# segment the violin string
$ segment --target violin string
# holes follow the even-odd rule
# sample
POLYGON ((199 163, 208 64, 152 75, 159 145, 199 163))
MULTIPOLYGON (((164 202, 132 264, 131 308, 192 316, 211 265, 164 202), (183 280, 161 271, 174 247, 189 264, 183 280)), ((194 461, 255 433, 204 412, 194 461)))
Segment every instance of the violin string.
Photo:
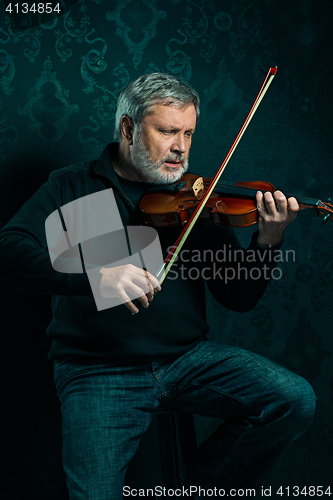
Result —
MULTIPOLYGON (((255 198, 255 194, 260 188, 255 188, 240 186, 234 184, 230 182, 219 182, 216 186, 218 193, 222 194, 229 194, 235 196, 245 196, 251 198, 255 198)), ((296 194, 291 194, 285 193, 286 198, 295 197, 298 202, 305 205, 312 206, 319 206, 323 208, 329 209, 329 205, 324 203, 320 200, 313 198, 311 198, 296 194)), ((270 190, 261 190, 263 193, 270 190)))
POLYGON ((329 204, 327 204, 323 202, 320 200, 318 200, 318 202, 316 204, 318 207, 327 209, 327 210, 331 211, 332 209, 329 204))
POLYGON ((230 183, 222 183, 217 183, 216 187, 219 193, 228 194, 232 195, 247 196, 251 198, 255 198, 255 193, 261 189, 256 188, 256 189, 248 187, 240 186, 230 183))

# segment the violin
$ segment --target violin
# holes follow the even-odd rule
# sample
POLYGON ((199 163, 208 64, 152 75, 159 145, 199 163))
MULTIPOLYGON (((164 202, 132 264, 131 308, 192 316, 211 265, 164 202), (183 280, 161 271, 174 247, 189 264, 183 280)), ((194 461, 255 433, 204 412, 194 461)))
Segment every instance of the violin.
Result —
MULTIPOLYGON (((152 192, 145 195, 140 204, 144 222, 148 225, 154 227, 162 227, 186 224, 202 199, 211 183, 212 179, 192 174, 185 174, 176 182, 172 186, 172 191, 168 187, 157 192, 152 192)), ((274 193, 275 189, 272 183, 261 181, 239 182, 235 184, 219 181, 212 192, 199 216, 200 219, 212 219, 215 223, 231 227, 245 227, 258 223, 258 211, 256 205, 256 192, 259 190, 263 192, 268 191, 274 193)), ((323 222, 333 218, 333 205, 324 203, 320 200, 296 195, 286 194, 287 198, 294 196, 297 200, 301 209, 312 208, 316 210, 318 216, 323 217, 323 222)))

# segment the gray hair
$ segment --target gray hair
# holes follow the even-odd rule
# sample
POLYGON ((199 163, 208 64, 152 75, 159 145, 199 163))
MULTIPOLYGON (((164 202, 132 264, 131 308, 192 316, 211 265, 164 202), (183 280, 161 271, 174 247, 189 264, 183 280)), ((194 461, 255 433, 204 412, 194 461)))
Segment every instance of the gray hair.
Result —
POLYGON ((128 116, 132 121, 135 126, 140 126, 141 121, 149 112, 152 106, 157 104, 172 105, 182 108, 192 103, 195 106, 197 122, 199 118, 199 97, 196 91, 186 82, 172 75, 161 73, 146 74, 129 83, 118 97, 115 121, 114 139, 119 141, 122 137, 121 130, 121 120, 124 115, 128 116))

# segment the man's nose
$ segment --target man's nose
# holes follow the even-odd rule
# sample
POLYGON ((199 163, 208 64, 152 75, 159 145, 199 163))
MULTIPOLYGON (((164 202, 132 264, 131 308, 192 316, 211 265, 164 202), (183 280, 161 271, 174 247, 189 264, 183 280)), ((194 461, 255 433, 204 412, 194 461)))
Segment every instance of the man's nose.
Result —
POLYGON ((185 139, 183 135, 184 134, 178 134, 174 136, 174 141, 170 149, 171 149, 172 152, 178 152, 182 154, 186 152, 186 148, 185 139))

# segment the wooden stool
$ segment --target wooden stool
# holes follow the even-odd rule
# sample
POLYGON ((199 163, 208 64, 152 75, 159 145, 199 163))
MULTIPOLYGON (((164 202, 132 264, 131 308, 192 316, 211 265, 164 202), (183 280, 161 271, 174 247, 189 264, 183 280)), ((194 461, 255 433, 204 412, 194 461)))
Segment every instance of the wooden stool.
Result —
POLYGON ((174 408, 162 407, 155 411, 157 416, 159 437, 162 483, 164 487, 174 489, 180 486, 180 466, 193 455, 197 447, 194 423, 192 413, 174 408))

